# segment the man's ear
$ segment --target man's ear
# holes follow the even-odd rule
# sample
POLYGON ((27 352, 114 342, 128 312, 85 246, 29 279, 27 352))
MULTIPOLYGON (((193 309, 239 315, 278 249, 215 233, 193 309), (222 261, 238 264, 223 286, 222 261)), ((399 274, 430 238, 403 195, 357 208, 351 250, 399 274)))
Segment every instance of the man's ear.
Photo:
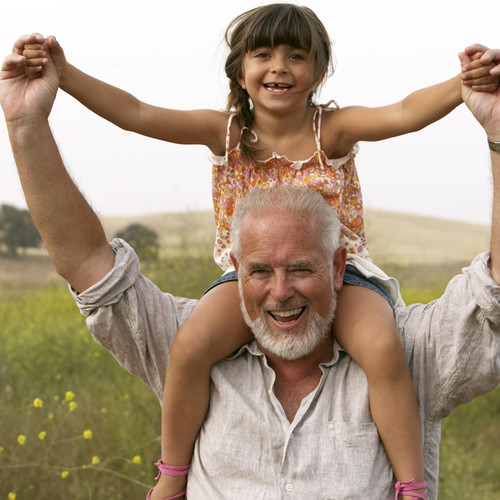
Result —
POLYGON ((230 252, 230 258, 233 265, 237 273, 238 273, 239 264, 234 255, 233 252, 230 252))
POLYGON ((333 280, 334 290, 338 292, 341 288, 343 284, 343 278, 345 270, 346 262, 347 251, 345 247, 341 245, 335 252, 333 258, 333 267, 334 275, 333 280))

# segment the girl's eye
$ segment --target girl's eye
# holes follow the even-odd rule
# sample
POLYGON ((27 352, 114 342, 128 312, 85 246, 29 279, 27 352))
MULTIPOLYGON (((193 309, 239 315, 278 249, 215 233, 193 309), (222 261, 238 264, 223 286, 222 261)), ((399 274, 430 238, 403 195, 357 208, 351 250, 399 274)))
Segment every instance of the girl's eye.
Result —
POLYGON ((267 52, 260 52, 256 53, 255 57, 260 58, 265 58, 269 57, 269 53, 267 52))

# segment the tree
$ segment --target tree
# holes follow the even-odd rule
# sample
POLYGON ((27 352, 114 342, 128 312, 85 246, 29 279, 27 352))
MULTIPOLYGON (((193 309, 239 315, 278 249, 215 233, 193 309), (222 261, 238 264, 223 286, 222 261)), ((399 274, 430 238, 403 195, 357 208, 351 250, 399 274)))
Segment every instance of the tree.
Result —
POLYGON ((124 229, 116 234, 115 237, 124 239, 132 246, 141 260, 148 261, 157 260, 159 255, 159 237, 157 232, 141 224, 135 223, 128 226, 124 229))
POLYGON ((41 238, 36 228, 28 210, 23 210, 9 205, 3 204, 0 208, 0 243, 6 247, 7 251, 10 256, 16 256, 18 248, 35 248, 40 246, 41 238))

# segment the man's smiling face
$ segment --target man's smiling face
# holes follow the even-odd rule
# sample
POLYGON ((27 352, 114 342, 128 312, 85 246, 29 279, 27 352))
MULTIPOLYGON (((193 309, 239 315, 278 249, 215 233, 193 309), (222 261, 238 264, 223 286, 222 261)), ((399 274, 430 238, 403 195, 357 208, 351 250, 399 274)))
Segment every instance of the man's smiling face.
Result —
MULTIPOLYGON (((273 351, 268 346, 282 346, 284 352, 291 349, 295 354, 289 353, 295 358, 305 355, 319 343, 330 331, 335 303, 335 290, 340 289, 341 280, 337 275, 333 261, 326 258, 319 243, 317 223, 305 218, 293 218, 288 214, 279 211, 271 214, 246 217, 241 227, 241 258, 238 266, 240 291, 242 295, 242 308, 248 322, 251 326, 261 347, 273 351)), ((283 353, 274 352, 282 357, 283 353)))

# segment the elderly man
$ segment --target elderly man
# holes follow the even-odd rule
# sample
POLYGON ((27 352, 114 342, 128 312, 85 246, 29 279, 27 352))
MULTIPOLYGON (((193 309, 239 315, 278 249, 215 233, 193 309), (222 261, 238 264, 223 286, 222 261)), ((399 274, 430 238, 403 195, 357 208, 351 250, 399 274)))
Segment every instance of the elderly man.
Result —
MULTIPOLYGON (((393 495, 393 473, 369 411, 367 384, 363 372, 329 335, 335 309, 335 292, 341 287, 345 260, 344 250, 331 245, 338 232, 338 222, 320 198, 312 192, 290 188, 255 192, 242 203, 235 218, 233 259, 239 273, 242 309, 257 339, 213 368, 210 409, 197 442, 188 483, 189 499, 275 498, 363 498, 390 499, 393 495)), ((160 399, 170 347, 176 332, 197 302, 165 294, 140 274, 137 255, 120 239, 108 244, 97 217, 69 178, 51 133, 47 119, 58 87, 56 71, 49 61, 41 78, 32 81, 25 75, 20 43, 2 65, 0 96, 18 169, 30 210, 58 272, 70 283, 76 300, 96 340, 108 348, 123 366, 146 382, 160 399)), ((430 304, 396 309, 396 320, 417 393, 423 428, 426 477, 430 499, 437 499, 437 486, 440 421, 458 406, 496 387, 500 383, 500 93, 482 94, 464 88, 464 99, 490 139, 494 189, 491 252, 477 257, 469 268, 453 279, 443 297, 430 304)), ((500 51, 488 51, 484 57, 500 60, 500 51)))

